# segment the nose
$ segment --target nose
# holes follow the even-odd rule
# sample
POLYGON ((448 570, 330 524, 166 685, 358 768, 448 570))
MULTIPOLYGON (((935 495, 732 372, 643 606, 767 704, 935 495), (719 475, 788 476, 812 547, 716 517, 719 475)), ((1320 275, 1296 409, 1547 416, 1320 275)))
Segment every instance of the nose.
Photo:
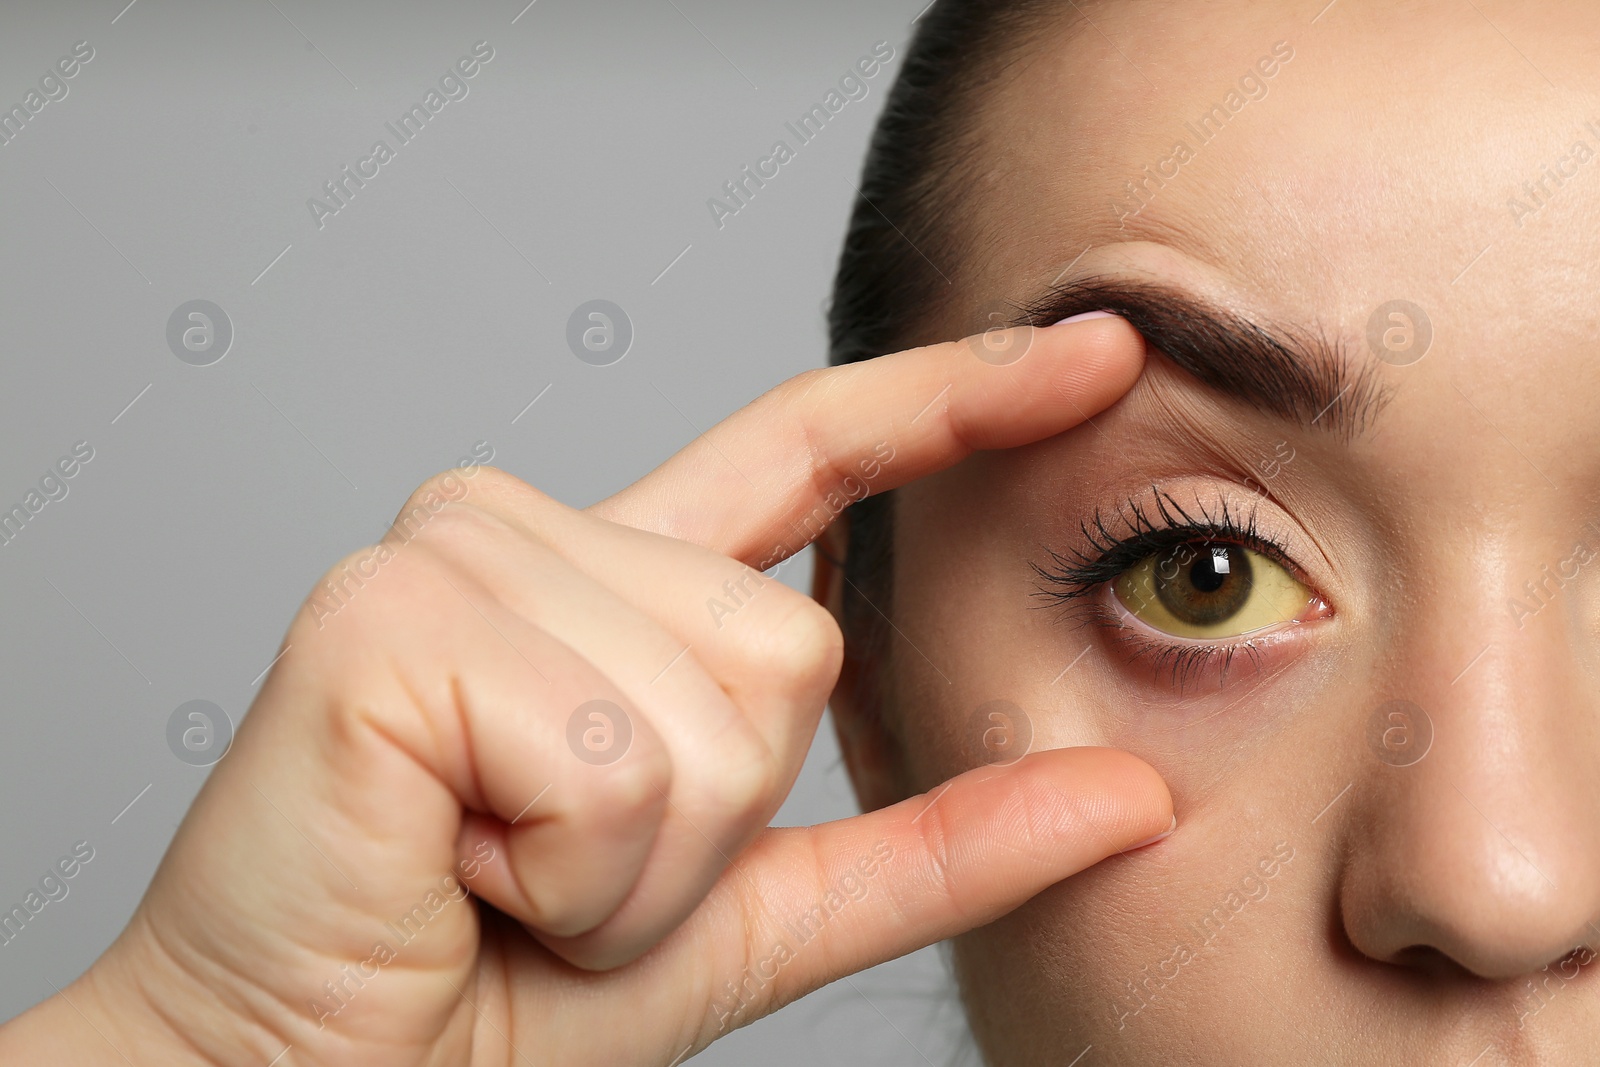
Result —
POLYGON ((1600 947, 1600 739, 1585 652, 1591 638, 1581 631, 1573 604, 1551 604, 1531 617, 1504 610, 1496 602, 1454 613, 1454 623, 1416 627, 1420 638, 1407 642, 1381 681, 1416 706, 1380 705, 1369 722, 1367 758, 1351 796, 1349 857, 1341 875, 1339 900, 1345 932, 1354 946, 1371 959, 1420 969, 1453 965, 1485 979, 1509 979, 1539 971, 1581 946, 1600 947))

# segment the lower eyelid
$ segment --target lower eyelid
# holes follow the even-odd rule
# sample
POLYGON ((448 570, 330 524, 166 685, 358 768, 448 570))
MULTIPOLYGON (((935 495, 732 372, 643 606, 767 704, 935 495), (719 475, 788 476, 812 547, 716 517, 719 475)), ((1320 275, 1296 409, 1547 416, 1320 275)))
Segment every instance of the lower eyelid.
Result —
POLYGON ((1164 681, 1181 691, 1198 678, 1220 685, 1237 676, 1241 657, 1256 675, 1265 670, 1273 671, 1287 665, 1302 648, 1307 624, 1333 615, 1323 599, 1314 592, 1313 603, 1320 613, 1313 619, 1298 618, 1229 638, 1217 639, 1185 638, 1161 632, 1120 607, 1108 582, 1088 599, 1086 621, 1096 628, 1126 669, 1147 669, 1155 682, 1164 681))

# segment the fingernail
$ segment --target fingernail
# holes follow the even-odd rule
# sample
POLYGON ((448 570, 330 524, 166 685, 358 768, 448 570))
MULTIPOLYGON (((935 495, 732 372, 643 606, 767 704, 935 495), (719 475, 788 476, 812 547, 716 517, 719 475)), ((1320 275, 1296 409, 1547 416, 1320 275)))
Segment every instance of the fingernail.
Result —
POLYGON ((1148 838, 1128 847, 1125 851, 1132 851, 1149 845, 1162 840, 1170 836, 1177 829, 1177 820, 1174 814, 1171 826, 1165 831, 1148 838))
POLYGON ((1084 312, 1058 321, 1055 325, 1061 325, 1094 319, 1110 317, 1118 317, 1113 312, 1102 310, 1084 312))

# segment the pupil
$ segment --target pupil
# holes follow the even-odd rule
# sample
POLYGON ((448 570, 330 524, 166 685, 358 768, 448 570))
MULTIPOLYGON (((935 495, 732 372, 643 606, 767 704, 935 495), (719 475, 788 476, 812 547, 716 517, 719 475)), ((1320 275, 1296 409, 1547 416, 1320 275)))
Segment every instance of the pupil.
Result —
POLYGON ((1213 593, 1220 589, 1229 575, 1218 571, 1216 554, 1208 554, 1193 565, 1190 574, 1190 582, 1201 593, 1213 593))

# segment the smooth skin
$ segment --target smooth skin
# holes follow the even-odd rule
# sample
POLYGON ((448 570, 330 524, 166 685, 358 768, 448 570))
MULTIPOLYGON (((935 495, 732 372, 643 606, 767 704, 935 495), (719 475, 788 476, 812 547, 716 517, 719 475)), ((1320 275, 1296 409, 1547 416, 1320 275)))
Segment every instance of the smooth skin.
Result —
POLYGON ((755 572, 804 547, 807 515, 834 515, 829 499, 864 460, 879 460, 874 492, 936 472, 978 450, 1016 447, 1062 432, 1115 402, 1142 372, 1144 343, 1122 320, 1104 318, 1016 334, 1027 355, 1004 367, 976 358, 973 345, 956 341, 796 377, 739 411, 631 488, 585 511, 572 510, 498 469, 475 469, 464 497, 455 471, 424 484, 401 515, 451 496, 332 616, 314 594, 289 628, 285 653, 185 820, 127 930, 81 979, 0 1030, 0 1061, 65 1064, 488 1065, 664 1065, 830 981, 995 919, 1053 883, 1172 829, 1168 788, 1147 764, 1116 750, 1088 747, 1036 752, 1011 766, 968 769, 937 790, 869 814, 811 828, 767 828, 798 773, 843 660, 840 630, 823 606, 755 572), (568 721, 579 706, 600 698, 622 708, 633 734, 625 755, 608 764, 583 761, 568 744, 568 721), (867 890, 774 964, 781 927, 868 866, 867 890), (730 581, 754 592, 730 618, 706 610, 730 581), (429 920, 403 945, 391 926, 422 902, 429 920), (448 898, 458 876, 488 908, 448 898), (730 1000, 727 985, 757 974, 743 1003, 730 1000), (380 939, 397 948, 390 960, 372 959, 380 939))
POLYGON ((1030 714, 1035 746, 1107 745, 1136 753, 1163 774, 1183 819, 1178 833, 1135 863, 1104 863, 955 942, 953 957, 973 1031, 990 1067, 1065 1065, 1092 1043, 1078 1067, 1338 1064, 1353 1067, 1566 1067, 1600 1059, 1600 325, 1600 5, 1576 0, 1064 3, 986 82, 977 119, 987 184, 963 198, 958 246, 980 253, 937 261, 953 283, 927 329, 954 337, 997 303, 1025 300, 1055 279, 1102 275, 1179 287, 1252 319, 1334 338, 1392 394, 1387 407, 1353 440, 1275 417, 1200 383, 1157 355, 1128 395, 1084 428, 1019 449, 979 454, 895 494, 894 637, 884 662, 845 668, 880 675, 888 707, 853 715, 849 688, 831 705, 868 808, 929 788, 960 765, 948 738, 981 702, 1004 697, 1030 714), (1225 684, 1214 667, 1180 684, 1127 653, 1124 632, 1040 605, 1032 563, 1086 546, 1079 524, 1149 498, 1157 482, 1188 507, 1253 515, 1333 610, 1234 663, 1225 684), (1432 346, 1406 365, 1379 360, 1366 333, 1376 311, 1395 298, 1418 304, 1432 320, 1432 346), (1391 700, 1408 700, 1430 717, 1426 756, 1407 764, 1371 740, 1391 700), (1294 53, 1205 144, 1189 129, 1282 42, 1294 53), (1181 138, 1194 155, 1132 216, 1126 182, 1156 168, 1181 138), (868 740, 879 717, 893 727, 885 759, 868 740))

